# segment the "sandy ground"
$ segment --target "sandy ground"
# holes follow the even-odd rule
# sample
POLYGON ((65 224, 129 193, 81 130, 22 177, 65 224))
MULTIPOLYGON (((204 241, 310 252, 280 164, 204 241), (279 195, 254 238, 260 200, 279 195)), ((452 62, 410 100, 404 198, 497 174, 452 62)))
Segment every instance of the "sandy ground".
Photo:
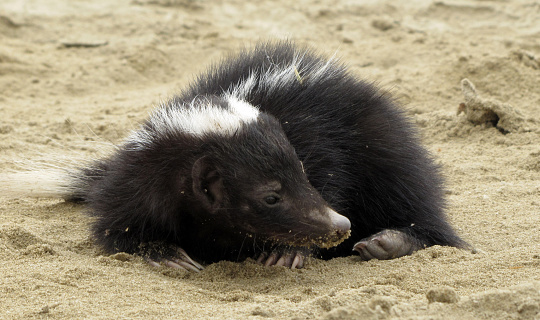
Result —
POLYGON ((0 4, 0 172, 12 170, 19 159, 93 158, 108 142, 118 142, 148 114, 154 104, 182 89, 197 73, 224 54, 263 39, 289 38, 341 57, 358 76, 378 82, 380 86, 396 95, 420 128, 426 145, 442 166, 447 179, 448 215, 460 234, 477 248, 477 253, 436 246, 396 260, 362 262, 354 256, 325 261, 313 260, 302 270, 258 266, 252 260, 241 263, 223 262, 211 265, 199 274, 149 266, 142 259, 124 254, 106 256, 89 241, 88 222, 83 207, 58 200, 0 197, 0 319, 38 318, 65 319, 69 318, 254 319, 540 319, 540 3, 532 0, 500 1, 271 1, 163 0, 71 1, 65 0, 29 1, 3 0, 0 4), (469 84, 476 86, 476 97, 469 84))

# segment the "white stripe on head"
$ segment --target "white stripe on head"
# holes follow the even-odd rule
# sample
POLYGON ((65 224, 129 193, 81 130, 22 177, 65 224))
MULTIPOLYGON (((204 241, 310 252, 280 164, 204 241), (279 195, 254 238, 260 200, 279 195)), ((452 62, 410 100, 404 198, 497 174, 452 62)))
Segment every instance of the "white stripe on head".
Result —
POLYGON ((162 105, 155 110, 150 116, 149 121, 157 132, 152 132, 143 127, 135 131, 127 138, 126 142, 133 144, 135 149, 142 149, 152 143, 152 140, 156 138, 181 134, 186 134, 201 137, 209 133, 215 133, 227 136, 233 135, 242 125, 251 123, 256 121, 259 115, 259 110, 250 104, 228 93, 223 96, 228 103, 227 107, 212 105, 210 100, 202 98, 196 98, 188 104, 176 105, 162 105))
POLYGON ((328 61, 316 60, 310 62, 305 60, 306 53, 297 52, 291 62, 286 64, 269 60, 271 64, 266 70, 252 70, 248 77, 231 86, 221 96, 230 104, 226 109, 221 106, 212 106, 211 101, 196 97, 191 103, 174 106, 162 105, 153 112, 149 121, 156 128, 156 132, 149 131, 144 128, 134 131, 126 141, 135 149, 141 149, 151 144, 154 139, 160 136, 174 135, 180 133, 196 136, 203 136, 208 133, 217 133, 228 136, 234 134, 242 125, 256 121, 260 111, 246 101, 255 89, 267 95, 273 95, 299 82, 306 85, 331 77, 343 71, 334 54, 328 61))

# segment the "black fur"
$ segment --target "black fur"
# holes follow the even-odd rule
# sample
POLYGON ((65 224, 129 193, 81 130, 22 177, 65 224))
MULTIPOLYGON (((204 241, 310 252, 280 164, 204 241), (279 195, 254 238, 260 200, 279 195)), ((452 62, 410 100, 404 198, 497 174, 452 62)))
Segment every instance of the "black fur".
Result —
POLYGON ((352 244, 384 229, 399 230, 412 237, 421 246, 444 245, 467 247, 447 223, 444 213, 442 179, 438 168, 420 143, 415 129, 390 97, 380 92, 372 85, 349 74, 344 66, 333 61, 320 77, 314 72, 329 61, 310 50, 298 47, 288 42, 259 44, 255 49, 226 59, 201 76, 182 94, 171 99, 166 108, 177 108, 197 100, 208 101, 221 108, 228 108, 227 101, 221 97, 225 91, 233 89, 254 74, 256 82, 245 95, 245 100, 263 112, 255 125, 245 126, 231 136, 210 133, 198 138, 185 133, 163 134, 148 121, 142 125, 149 132, 154 132, 151 143, 141 149, 133 140, 121 146, 111 158, 98 161, 94 166, 85 170, 78 183, 81 191, 75 196, 89 203, 90 211, 96 218, 93 228, 94 238, 109 253, 122 251, 147 255, 154 258, 174 256, 174 247, 179 246, 192 256, 206 262, 242 259, 268 249, 271 245, 267 239, 287 241, 321 231, 325 227, 309 226, 302 221, 304 212, 316 212, 327 205, 351 220, 351 236, 337 247, 317 250, 315 255, 326 258, 351 254, 352 244), (259 185, 278 180, 289 202, 287 209, 271 209, 247 199, 259 185), (296 81, 269 84, 260 76, 293 63, 298 55, 303 57, 295 66, 296 81))

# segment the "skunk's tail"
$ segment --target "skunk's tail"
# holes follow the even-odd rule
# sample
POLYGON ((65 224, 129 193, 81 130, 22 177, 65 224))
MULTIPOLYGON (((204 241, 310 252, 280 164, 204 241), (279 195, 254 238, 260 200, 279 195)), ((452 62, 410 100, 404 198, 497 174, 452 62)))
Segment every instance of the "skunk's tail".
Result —
POLYGON ((66 161, 64 160, 51 164, 55 160, 46 162, 40 161, 18 161, 18 168, 5 172, 0 172, 0 197, 15 198, 31 197, 38 198, 62 198, 68 200, 84 200, 89 189, 89 185, 92 178, 88 176, 88 169, 80 169, 85 166, 85 162, 66 161))

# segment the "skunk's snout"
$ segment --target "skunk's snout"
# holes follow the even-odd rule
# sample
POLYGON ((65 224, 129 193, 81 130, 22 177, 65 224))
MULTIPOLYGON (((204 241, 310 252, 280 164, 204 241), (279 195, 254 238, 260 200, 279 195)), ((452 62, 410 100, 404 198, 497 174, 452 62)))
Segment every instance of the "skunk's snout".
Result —
POLYGON ((331 224, 332 222, 332 227, 339 236, 342 236, 346 234, 350 231, 351 225, 350 220, 346 217, 329 208, 328 209, 328 214, 330 218, 331 224))

